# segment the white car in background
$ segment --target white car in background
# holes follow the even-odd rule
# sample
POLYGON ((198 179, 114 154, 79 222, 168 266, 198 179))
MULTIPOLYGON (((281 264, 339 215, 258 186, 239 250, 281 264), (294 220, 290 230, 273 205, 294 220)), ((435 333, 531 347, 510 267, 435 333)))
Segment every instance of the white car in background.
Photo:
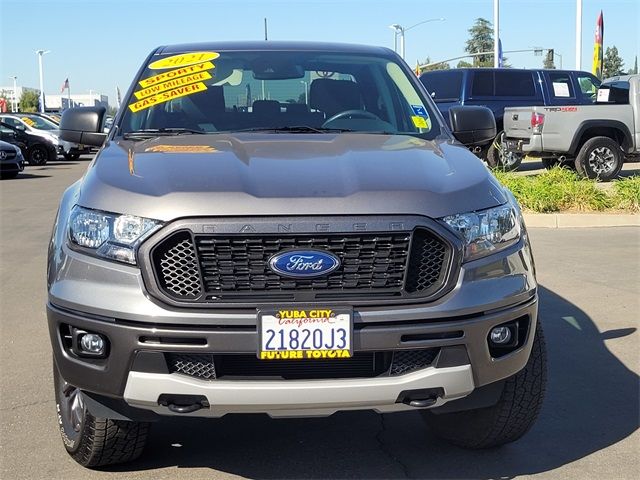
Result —
POLYGON ((38 136, 42 137, 55 145, 59 155, 63 155, 66 160, 77 160, 82 153, 91 153, 88 147, 59 139, 59 134, 58 125, 40 115, 32 113, 17 113, 13 114, 4 114, 0 115, 0 121, 16 128, 38 136))

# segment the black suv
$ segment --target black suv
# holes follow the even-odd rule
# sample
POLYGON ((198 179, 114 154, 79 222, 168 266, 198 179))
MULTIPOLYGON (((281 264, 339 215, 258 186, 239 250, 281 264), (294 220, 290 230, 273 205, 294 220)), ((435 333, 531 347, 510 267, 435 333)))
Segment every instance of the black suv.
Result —
POLYGON ((19 147, 23 155, 30 165, 44 165, 49 161, 57 160, 57 149, 55 145, 44 138, 40 136, 34 135, 24 130, 8 124, 4 122, 0 122, 0 140, 16 145, 19 147))

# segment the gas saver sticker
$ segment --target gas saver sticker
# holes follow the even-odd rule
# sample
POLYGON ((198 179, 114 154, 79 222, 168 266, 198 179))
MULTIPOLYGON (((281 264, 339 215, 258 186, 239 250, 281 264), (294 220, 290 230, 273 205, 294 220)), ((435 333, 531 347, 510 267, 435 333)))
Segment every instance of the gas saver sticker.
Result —
POLYGON ((414 125, 418 128, 426 129, 430 129, 431 127, 431 123, 429 118, 427 116, 427 118, 420 116, 415 115, 411 117, 414 125))
POLYGON ((210 79, 213 77, 206 71, 177 78, 163 83, 157 84, 135 92, 133 93, 139 100, 162 92, 186 85, 210 79))
POLYGON ((140 86, 144 88, 173 79, 199 72, 213 69, 215 66, 209 61, 168 71, 139 81, 140 86))
POLYGON ((129 109, 134 113, 144 109, 149 108, 155 105, 166 102, 173 99, 189 95, 207 90, 206 84, 199 82, 189 85, 187 85, 168 91, 140 100, 129 105, 129 109))
POLYGON ((172 56, 157 60, 149 64, 148 68, 154 70, 176 68, 195 64, 219 58, 220 54, 216 52, 191 52, 172 56))

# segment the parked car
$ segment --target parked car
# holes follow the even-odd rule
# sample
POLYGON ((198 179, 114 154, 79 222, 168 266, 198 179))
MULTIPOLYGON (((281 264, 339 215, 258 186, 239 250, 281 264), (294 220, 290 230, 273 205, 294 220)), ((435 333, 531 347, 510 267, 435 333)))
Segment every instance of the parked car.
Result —
POLYGON ((24 158, 20 149, 18 146, 5 142, 0 140, 0 178, 7 179, 15 178, 24 168, 24 158))
POLYGON ((61 138, 102 147, 83 177, 63 194, 49 248, 47 314, 53 353, 57 417, 65 448, 75 460, 86 467, 128 461, 140 455, 148 433, 148 422, 161 416, 220 417, 229 413, 266 413, 275 417, 330 415, 339 410, 367 409, 379 412, 418 411, 438 434, 455 444, 484 449, 516 440, 532 426, 542 403, 546 375, 544 341, 537 315, 537 288, 528 235, 516 200, 466 147, 495 138, 495 119, 488 108, 460 106, 449 111, 453 134, 409 66, 395 52, 382 47, 268 41, 163 46, 152 52, 140 69, 109 134, 103 134, 104 107, 87 107, 65 111, 61 124, 61 138), (268 98, 251 100, 246 84, 263 84, 268 98))
POLYGON ((87 146, 73 142, 67 142, 59 139, 58 125, 39 114, 33 113, 16 113, 14 114, 0 114, 0 120, 19 129, 23 129, 31 134, 41 136, 57 146, 57 153, 64 156, 65 160, 77 160, 82 153, 91 153, 87 146))
POLYGON ((565 105, 550 107, 529 107, 509 108, 505 109, 505 149, 509 152, 540 157, 547 168, 561 162, 572 162, 579 173, 589 178, 608 181, 618 176, 626 157, 637 157, 640 153, 640 75, 619 76, 605 80, 598 91, 598 102, 593 105, 565 105))
POLYGON ((496 137, 482 152, 482 158, 486 160, 489 166, 512 170, 517 169, 524 157, 516 152, 504 152, 502 148, 504 109, 508 107, 525 106, 584 105, 593 104, 600 80, 588 72, 565 70, 537 70, 481 68, 465 68, 458 69, 431 71, 421 74, 420 79, 432 96, 441 112, 446 116, 447 112, 454 105, 481 105, 490 108, 495 116, 498 132, 496 137))
POLYGON ((0 140, 10 143, 19 147, 24 157, 30 165, 42 165, 57 158, 57 145, 49 138, 34 134, 23 128, 16 127, 10 118, 11 124, 3 122, 0 117, 0 140))

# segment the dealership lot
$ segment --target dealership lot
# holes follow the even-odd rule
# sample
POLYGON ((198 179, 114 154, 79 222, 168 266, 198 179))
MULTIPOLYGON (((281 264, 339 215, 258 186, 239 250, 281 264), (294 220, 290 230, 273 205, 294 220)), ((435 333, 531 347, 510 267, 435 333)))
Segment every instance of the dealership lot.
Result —
MULTIPOLYGON (((0 183, 0 388, 0 411, 3 433, 0 439, 0 478, 124 478, 230 478, 235 476, 266 478, 508 478, 534 476, 540 478, 633 478, 640 468, 637 452, 640 446, 638 374, 640 370, 637 327, 640 308, 640 228, 537 230, 531 232, 541 288, 541 312, 550 354, 548 396, 538 423, 523 440, 498 450, 470 452, 443 444, 422 427, 421 419, 414 413, 379 416, 369 412, 343 413, 324 419, 273 420, 263 416, 231 417, 208 421, 166 420, 155 425, 145 454, 139 461, 98 472, 85 471, 66 455, 58 437, 51 377, 51 356, 44 309, 46 298, 45 272, 46 248, 59 197, 64 188, 80 176, 88 164, 89 156, 75 162, 54 162, 42 167, 30 167, 17 179, 0 183)), ((638 163, 626 166, 637 170, 638 163)))

